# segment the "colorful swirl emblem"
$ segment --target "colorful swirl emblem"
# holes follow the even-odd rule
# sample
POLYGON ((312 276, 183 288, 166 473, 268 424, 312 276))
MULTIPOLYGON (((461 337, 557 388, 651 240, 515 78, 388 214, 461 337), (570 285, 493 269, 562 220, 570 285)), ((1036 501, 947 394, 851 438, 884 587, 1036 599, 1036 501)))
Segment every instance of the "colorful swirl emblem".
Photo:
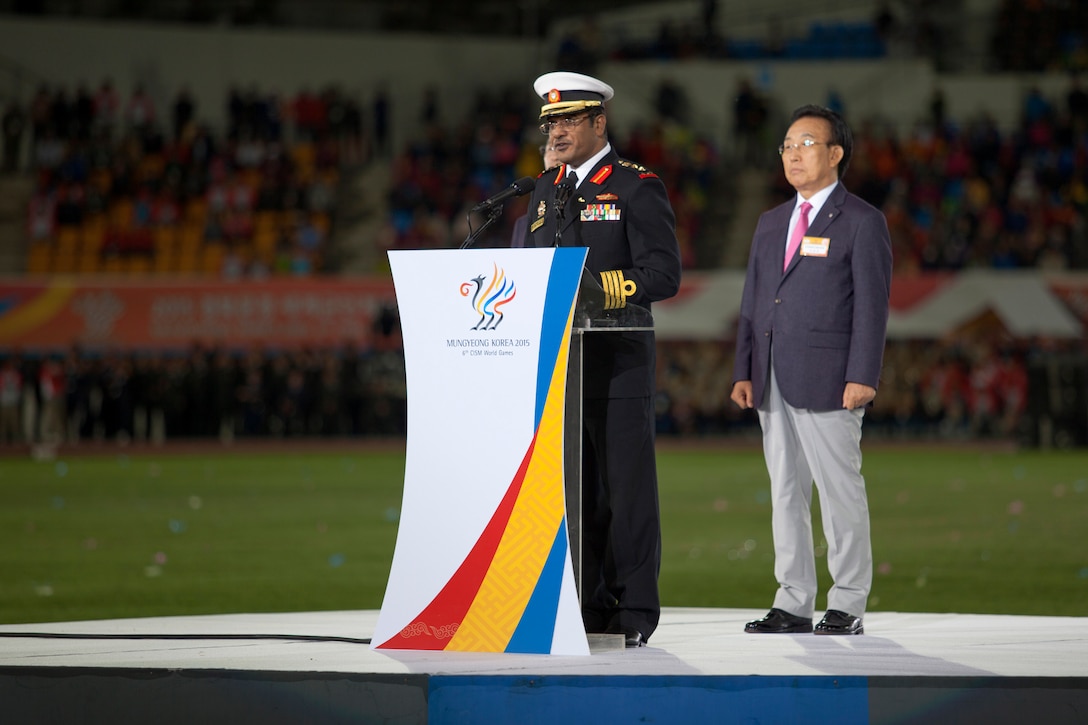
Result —
POLYGON ((460 293, 461 297, 471 297, 471 306, 480 317, 471 330, 495 330, 504 318, 504 306, 516 297, 516 288, 512 280, 508 279, 504 271, 493 264, 493 275, 489 278, 483 274, 460 284, 460 293))

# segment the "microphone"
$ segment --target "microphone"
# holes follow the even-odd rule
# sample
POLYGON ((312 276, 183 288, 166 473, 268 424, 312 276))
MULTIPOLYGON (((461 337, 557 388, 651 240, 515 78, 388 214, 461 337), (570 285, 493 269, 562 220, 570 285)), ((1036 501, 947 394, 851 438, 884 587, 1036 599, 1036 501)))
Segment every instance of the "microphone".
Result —
POLYGON ((535 186, 536 180, 532 177, 526 176, 516 181, 510 186, 477 205, 471 209, 471 213, 481 212, 489 209, 505 201, 510 198, 524 195, 530 193, 535 186))
POLYGON ((564 179, 557 184, 555 194, 556 209, 562 209, 573 193, 574 188, 568 179, 564 179))

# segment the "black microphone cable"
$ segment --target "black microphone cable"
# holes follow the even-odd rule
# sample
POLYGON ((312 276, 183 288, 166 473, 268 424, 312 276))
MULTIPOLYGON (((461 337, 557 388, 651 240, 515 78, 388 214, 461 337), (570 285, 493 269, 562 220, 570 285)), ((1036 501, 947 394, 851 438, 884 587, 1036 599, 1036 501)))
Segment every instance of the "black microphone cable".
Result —
POLYGON ((200 640, 219 640, 228 641, 251 640, 276 640, 314 642, 337 642, 355 644, 371 644, 372 638, 358 638, 338 636, 316 635, 260 634, 106 634, 76 633, 23 632, 0 632, 0 638, 53 639, 76 640, 162 640, 166 641, 177 640, 187 641, 200 640))

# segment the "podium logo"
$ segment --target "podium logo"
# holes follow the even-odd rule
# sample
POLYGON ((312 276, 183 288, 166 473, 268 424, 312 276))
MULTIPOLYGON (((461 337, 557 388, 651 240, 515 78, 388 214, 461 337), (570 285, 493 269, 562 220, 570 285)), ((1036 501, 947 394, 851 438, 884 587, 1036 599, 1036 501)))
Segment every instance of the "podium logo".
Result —
POLYGON ((493 272, 490 278, 483 274, 460 284, 460 296, 470 298, 470 305, 480 317, 472 330, 495 330, 505 317, 503 307, 516 297, 516 289, 513 281, 507 278, 505 272, 493 263, 493 272))

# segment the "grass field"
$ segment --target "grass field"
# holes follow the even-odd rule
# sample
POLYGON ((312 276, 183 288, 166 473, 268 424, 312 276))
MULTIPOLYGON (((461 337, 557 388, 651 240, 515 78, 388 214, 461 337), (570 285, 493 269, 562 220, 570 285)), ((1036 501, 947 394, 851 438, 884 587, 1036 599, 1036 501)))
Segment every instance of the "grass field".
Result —
MULTIPOLYGON (((48 461, 5 458, 0 467, 0 623, 12 623, 215 613, 379 609, 395 542, 403 472, 403 454, 360 449, 298 454, 272 448, 265 454, 125 454, 60 458, 48 461)), ((865 453, 876 571, 869 611, 965 612, 1088 616, 1088 451, 1054 453, 875 447, 865 453)), ((773 594, 769 495, 761 455, 755 447, 687 450, 662 446, 659 463, 664 542, 661 588, 665 606, 768 607, 773 594)))

